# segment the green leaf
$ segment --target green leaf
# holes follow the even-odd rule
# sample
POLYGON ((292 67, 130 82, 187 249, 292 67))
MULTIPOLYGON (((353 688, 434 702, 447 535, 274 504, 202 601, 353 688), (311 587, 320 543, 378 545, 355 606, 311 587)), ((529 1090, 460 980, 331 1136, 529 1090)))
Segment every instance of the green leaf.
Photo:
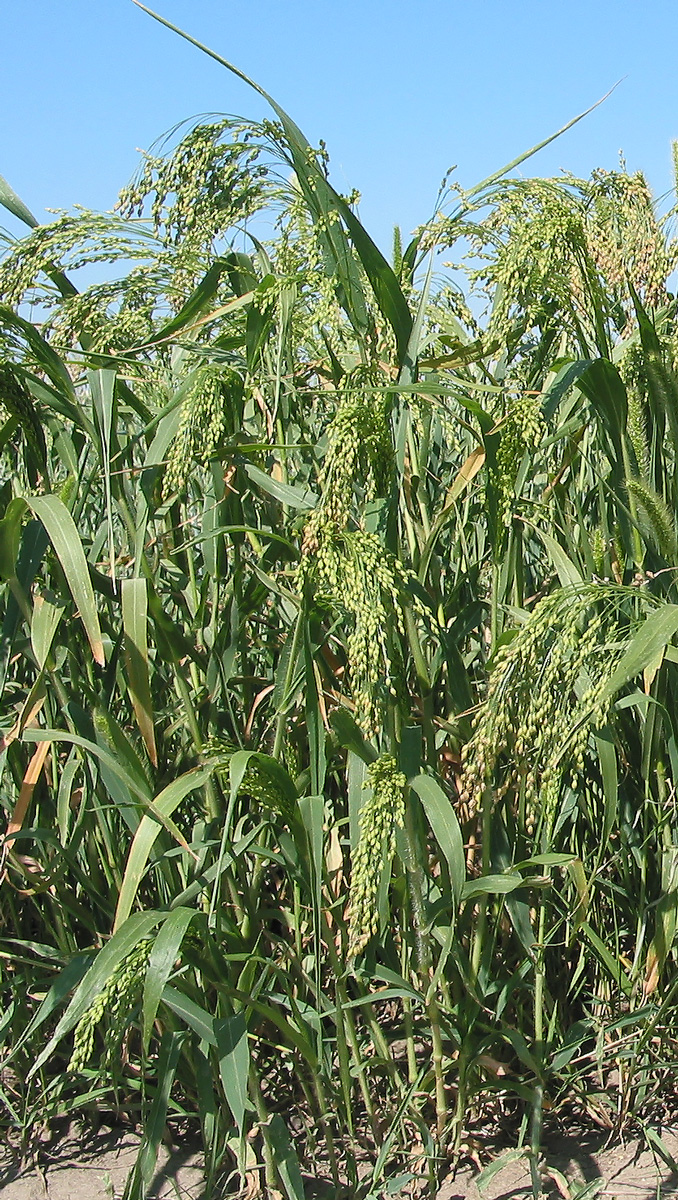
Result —
MULTIPOLYGON (((379 965, 375 965, 365 977, 370 980, 375 979, 383 980, 397 990, 399 995, 406 996, 421 1003, 425 1002, 424 997, 407 981, 402 976, 386 967, 379 965)), ((378 999, 380 994, 376 994, 378 999)))
POLYGON ((505 1167, 511 1164, 520 1162, 521 1158, 527 1158, 528 1154, 528 1150, 508 1150, 503 1154, 499 1154, 499 1158, 495 1158, 482 1169, 479 1175, 475 1177, 475 1185, 478 1189, 481 1196, 487 1196, 487 1190, 495 1176, 499 1175, 499 1171, 503 1171, 505 1167))
POLYGON ((590 366, 592 360, 579 360, 566 363, 560 368, 552 382, 544 394, 543 401, 543 409, 545 417, 549 419, 556 413, 561 401, 571 389, 580 377, 590 366))
POLYGON ((511 892, 517 888, 526 885, 525 879, 520 874, 509 873, 502 875, 495 875, 491 874, 473 879, 464 884, 461 895, 461 900, 466 901, 479 895, 490 894, 503 894, 511 892))
POLYGON ((568 865, 568 871, 574 884, 577 895, 577 903, 573 915, 573 927, 574 933, 587 918, 590 896, 590 882, 587 878, 583 863, 578 858, 574 858, 568 865))
POLYGON ((351 851, 354 852, 359 840, 359 818, 365 799, 366 766, 373 760, 366 760, 356 754, 349 748, 347 755, 347 766, 346 770, 347 792, 349 815, 349 838, 351 851))
POLYGON ((92 405, 96 428, 99 436, 100 454, 104 482, 110 570, 111 579, 115 588, 115 555, 111 482, 111 437, 114 424, 116 407, 115 396, 116 372, 110 369, 102 369, 95 371, 88 371, 87 376, 92 397, 92 405))
POLYGON ((81 768, 81 762, 75 751, 71 751, 67 761, 62 767, 57 796, 57 821, 59 832, 59 838, 62 845, 67 843, 73 797, 73 788, 76 777, 81 768))
POLYGON ((247 1086, 249 1070, 249 1050, 245 1017, 241 1012, 229 1018, 215 1020, 214 1027, 219 1058, 219 1072, 227 1102, 240 1134, 242 1134, 247 1096, 247 1086))
MULTIPOLYGON (((225 259, 217 259, 212 265, 177 314, 157 331, 152 338, 137 349, 144 349, 173 338, 178 332, 196 322, 217 292, 222 274, 229 267, 225 259)), ((218 312, 227 311, 251 302, 253 292, 246 296, 239 296, 236 302, 226 306, 218 312)))
POLYGON ((125 1189, 124 1200, 146 1200, 155 1172, 158 1152, 165 1129, 171 1092, 185 1035, 184 1031, 178 1032, 168 1031, 163 1034, 157 1063, 156 1088, 150 1113, 144 1128, 144 1136, 134 1168, 125 1189))
POLYGON ((31 1078, 47 1060, 61 1040, 76 1026, 117 967, 163 918, 163 914, 155 911, 134 914, 122 924, 99 952, 94 962, 77 988, 46 1047, 42 1051, 28 1073, 27 1079, 31 1078))
POLYGON ((155 741, 154 718, 149 679, 147 622, 148 610, 147 586, 145 580, 137 578, 123 580, 121 586, 122 612, 125 647, 125 661, 131 698, 137 723, 153 765, 157 767, 157 753, 155 741))
POLYGON ((516 871, 521 871, 530 866, 561 866, 570 864, 575 856, 571 854, 555 852, 548 852, 534 856, 513 865, 516 871))
POLYGON ((437 842, 447 861, 455 903, 457 907, 461 901, 466 883, 466 862, 463 845, 463 838, 454 807, 437 782, 431 776, 419 775, 410 781, 410 786, 418 795, 437 842))
POLYGON ((35 515, 43 524, 61 564, 69 587, 87 635, 95 661, 101 666, 105 666, 105 657, 96 603, 84 552, 76 526, 70 513, 61 500, 55 494, 39 497, 27 497, 26 502, 35 515))
POLYGON ((142 1008, 142 1042, 145 1054, 147 1054, 158 1006, 178 955, 180 947, 188 927, 196 914, 196 910, 178 906, 167 916, 155 940, 149 959, 144 984, 142 1008))
POLYGON ((531 1052, 524 1037, 520 1031, 507 1025, 503 1030, 503 1036, 505 1040, 509 1042, 521 1061, 535 1076, 540 1077, 541 1073, 540 1068, 535 1058, 531 1052))
POLYGON ((586 921, 581 924, 581 931, 590 944, 596 956, 604 967, 613 981, 623 991, 625 996, 630 997, 633 990, 633 986, 621 962, 612 953, 598 935, 586 921))
POLYGON ((268 1122, 269 1134, 275 1160, 275 1164, 287 1196, 288 1200, 304 1200, 305 1192, 299 1162, 290 1139, 285 1123, 279 1114, 275 1114, 268 1122))
POLYGON ((231 801, 235 800, 243 783, 247 769, 251 766, 256 766, 270 781, 281 794, 281 808, 285 809, 290 816, 297 804, 297 794, 293 781, 284 767, 275 758, 257 751, 236 751, 231 757, 229 761, 230 795, 231 801))
POLYGON ((607 1180, 603 1177, 598 1177, 585 1183, 573 1190, 572 1182, 568 1180, 568 1185, 570 1189, 571 1200, 592 1200, 600 1194, 603 1190, 607 1188, 607 1180))
POLYGON ((8 1064, 11 1059, 61 1004, 69 993, 80 983, 92 964, 92 953, 83 953, 75 956, 63 969, 52 984, 29 1024, 25 1027, 10 1053, 4 1061, 8 1064))
POLYGON ((420 1003, 425 1003, 424 998, 406 985, 403 987, 390 987, 375 991, 371 991, 367 994, 342 1003, 342 1011, 371 1005, 380 1001, 384 1001, 406 997, 415 1000, 420 1003))
POLYGON ((582 583, 583 579, 580 571, 566 554, 557 541, 543 529, 536 527, 535 531, 542 542, 558 575, 562 587, 565 587, 582 583))
POLYGON ((678 630, 678 605, 663 604, 661 608, 651 613, 631 641, 613 673, 601 691, 600 700, 604 701, 611 698, 627 683, 638 676, 655 659, 663 647, 667 645, 678 630))
POLYGON ((644 1122, 642 1122, 642 1129, 651 1147, 656 1150, 660 1157, 670 1169, 672 1173, 678 1174, 678 1163, 661 1137, 652 1127, 644 1122))
POLYGON ((591 1037, 591 1031, 593 1023, 589 1018, 577 1022, 570 1027, 560 1049, 553 1056, 551 1063, 551 1069, 557 1072, 563 1069, 580 1049, 584 1042, 591 1037))
POLYGON ((320 922, 322 893, 324 800, 324 796, 305 796, 297 801, 300 819, 306 834, 304 850, 304 859, 308 866, 308 873, 317 922, 320 922))
POLYGON ((267 92, 232 64, 180 29, 139 2, 134 0, 138 7, 219 63, 255 90, 271 105, 283 127, 296 176, 314 220, 320 224, 327 253, 331 256, 346 298, 344 306, 350 320, 363 324, 365 320, 360 282, 341 228, 331 219, 332 213, 340 216, 346 226, 373 290, 379 308, 394 330, 400 364, 405 363, 413 321, 409 308, 393 270, 344 199, 331 186, 320 167, 309 143, 297 125, 267 92))
POLYGON ((611 731, 608 726, 594 734, 595 743, 601 772, 604 797, 604 811, 601 846, 605 847, 617 817, 618 805, 618 785, 617 754, 611 731))
MULTIPOLYGON (((117 930, 122 926, 129 916, 151 852, 161 826, 153 817, 144 815, 135 834, 129 853, 119 894, 113 930, 117 930)), ((195 768, 173 781, 155 797, 153 804, 156 811, 163 816, 169 817, 185 797, 196 789, 205 785, 211 777, 213 770, 211 766, 195 768)))
POLYGON ((214 1026, 214 1021, 207 1011, 181 992, 167 984, 164 988, 162 995, 162 1001, 196 1033, 200 1039, 216 1047, 217 1041, 214 1026))
POLYGON ((29 346, 33 356, 50 379, 60 394, 65 393, 71 400, 75 399, 73 382, 66 366, 60 357, 35 325, 4 305, 0 304, 0 326, 7 326, 19 333, 29 346))
POLYGON ((304 511, 313 509, 317 503, 317 496, 308 488, 300 488, 282 482, 273 478, 254 465, 249 463, 245 465, 245 472, 252 481, 275 499, 293 509, 304 511))
POLYGON ((60 621, 64 612, 64 607, 53 602, 40 592, 34 595, 31 625, 31 644, 40 670, 44 668, 60 621))
POLYGON ((4 177, 0 176, 0 204, 30 228, 33 229, 40 225, 38 221, 27 207, 10 186, 4 177))
POLYGON ((610 361, 601 358, 594 361, 577 379, 577 385, 589 400, 595 413, 599 416, 608 432, 615 448, 621 458, 621 447, 626 428, 628 404, 626 389, 617 369, 610 361))
MULTIPOLYGON (((148 786, 135 775, 131 775, 121 767, 120 763, 106 749, 86 738, 57 729, 24 729, 23 734, 23 741, 61 741, 81 747, 96 757, 116 776, 123 782, 125 786, 137 799, 150 815, 148 819, 156 826, 156 837, 160 827, 164 827, 184 849, 189 849, 186 840, 168 814, 158 808, 148 794, 148 786)), ((117 796, 111 791, 111 797, 117 802, 117 796)))
POLYGON ((488 187, 502 178, 521 164, 557 139, 601 105, 612 93, 617 85, 616 83, 603 97, 581 113, 574 117, 558 130, 512 160, 499 170, 493 173, 465 193, 465 197, 472 197, 485 191, 488 187))
POLYGON ((368 765, 377 760, 378 754, 376 750, 365 738, 359 726, 347 709, 340 707, 333 710, 330 715, 330 723, 336 735, 340 746, 355 755, 368 765))
POLYGON ((9 581, 15 577, 21 539, 23 518, 27 508, 26 503, 21 497, 15 497, 10 501, 5 510, 5 514, 0 521, 0 580, 9 581))
POLYGON ((391 325, 395 334, 399 365, 408 368, 409 381, 414 375, 416 365, 408 360, 413 323, 411 312, 392 269, 347 203, 328 184, 328 192, 338 211, 343 218, 374 292, 376 300, 382 314, 391 325))

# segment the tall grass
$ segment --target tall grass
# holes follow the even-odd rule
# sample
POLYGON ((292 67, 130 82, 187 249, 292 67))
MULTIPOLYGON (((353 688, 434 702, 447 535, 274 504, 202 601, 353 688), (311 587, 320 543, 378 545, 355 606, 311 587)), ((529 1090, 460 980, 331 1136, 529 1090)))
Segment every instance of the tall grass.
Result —
POLYGON ((34 229, 7 248, 0 270, 2 517, 0 523, 2 738, 2 1101, 5 1127, 27 1143, 38 1123, 67 1114, 128 1114, 144 1133, 126 1200, 147 1194, 165 1126, 200 1134, 209 1196, 248 1187, 298 1200, 316 1179, 351 1197, 435 1190, 468 1140, 491 1121, 529 1156, 537 1195, 544 1113, 646 1132, 657 1147, 675 1063, 676 802, 676 448, 675 301, 668 288, 676 250, 640 176, 598 173, 589 181, 516 180, 507 168, 471 192, 444 196, 437 216, 388 262, 330 181, 327 160, 273 101, 275 121, 258 125, 226 119, 177 131, 123 194, 116 215, 78 213, 38 226, 6 186, 0 200, 34 229), (471 239, 468 295, 440 271, 440 253, 471 239), (112 279, 75 290, 79 268, 110 262, 112 279))

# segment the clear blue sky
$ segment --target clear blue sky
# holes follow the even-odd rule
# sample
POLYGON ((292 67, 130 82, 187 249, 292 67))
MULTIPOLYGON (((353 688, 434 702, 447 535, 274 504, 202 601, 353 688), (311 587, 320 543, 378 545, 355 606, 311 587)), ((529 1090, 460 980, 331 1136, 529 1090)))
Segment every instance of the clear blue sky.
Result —
MULTIPOLYGON (((622 83, 604 105, 523 169, 546 175, 564 168, 584 175, 596 166, 615 168, 621 148, 631 169, 644 168, 657 195, 673 187, 669 142, 678 136, 678 3, 668 0, 378 0, 157 0, 151 6, 235 63, 276 97, 314 143, 324 137, 330 151, 333 182, 343 191, 355 185, 362 193, 361 218, 385 249, 395 221, 407 232, 429 215, 442 175, 454 163, 459 181, 468 187, 588 107, 622 77, 622 83)), ((265 104, 244 84, 124 0, 5 0, 0 21, 2 39, 0 171, 39 218, 48 207, 110 208, 138 162, 137 146, 145 148, 179 120, 203 112, 228 112, 254 117, 266 115, 265 104)))

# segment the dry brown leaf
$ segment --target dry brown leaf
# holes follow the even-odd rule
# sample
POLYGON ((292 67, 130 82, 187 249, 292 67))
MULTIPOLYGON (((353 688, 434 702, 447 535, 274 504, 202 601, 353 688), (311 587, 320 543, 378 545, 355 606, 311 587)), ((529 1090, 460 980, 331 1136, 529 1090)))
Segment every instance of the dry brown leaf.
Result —
POLYGON ((1 857, 0 884, 4 881, 6 874, 6 860, 14 841, 14 835, 21 829, 27 813, 36 783, 43 768, 46 756, 52 744, 50 740, 38 743, 30 761, 23 779, 19 795, 9 822, 7 826, 1 857))

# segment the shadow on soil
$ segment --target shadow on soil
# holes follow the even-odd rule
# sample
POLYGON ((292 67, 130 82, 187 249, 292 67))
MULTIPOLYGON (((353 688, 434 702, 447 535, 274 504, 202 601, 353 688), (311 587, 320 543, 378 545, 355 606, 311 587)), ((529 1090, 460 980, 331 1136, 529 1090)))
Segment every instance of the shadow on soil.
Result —
MULTIPOLYGON (((23 1163, 8 1150, 0 1161, 0 1194, 4 1200, 119 1200, 140 1144, 133 1132, 103 1127, 98 1131, 63 1132, 37 1145, 33 1163, 23 1163)), ((606 1200, 660 1200, 678 1196, 678 1174, 637 1143, 607 1147, 604 1138, 582 1132, 578 1135, 551 1138, 546 1148, 546 1163, 555 1173, 544 1176, 544 1195, 562 1200, 593 1200, 594 1195, 606 1200)), ((198 1154, 194 1144, 163 1150, 147 1200, 207 1200, 198 1154)), ((467 1167, 447 1176, 437 1200, 515 1200, 532 1196, 529 1169, 525 1159, 508 1164, 490 1180, 482 1196, 475 1182, 477 1172, 467 1167)), ((665 1130, 660 1134, 668 1155, 678 1161, 678 1131, 665 1130)), ((304 1179, 305 1200, 319 1196, 316 1180, 304 1179)), ((331 1200, 330 1194, 323 1190, 326 1200, 331 1200)), ((215 1191, 213 1200, 223 1194, 215 1191)))

